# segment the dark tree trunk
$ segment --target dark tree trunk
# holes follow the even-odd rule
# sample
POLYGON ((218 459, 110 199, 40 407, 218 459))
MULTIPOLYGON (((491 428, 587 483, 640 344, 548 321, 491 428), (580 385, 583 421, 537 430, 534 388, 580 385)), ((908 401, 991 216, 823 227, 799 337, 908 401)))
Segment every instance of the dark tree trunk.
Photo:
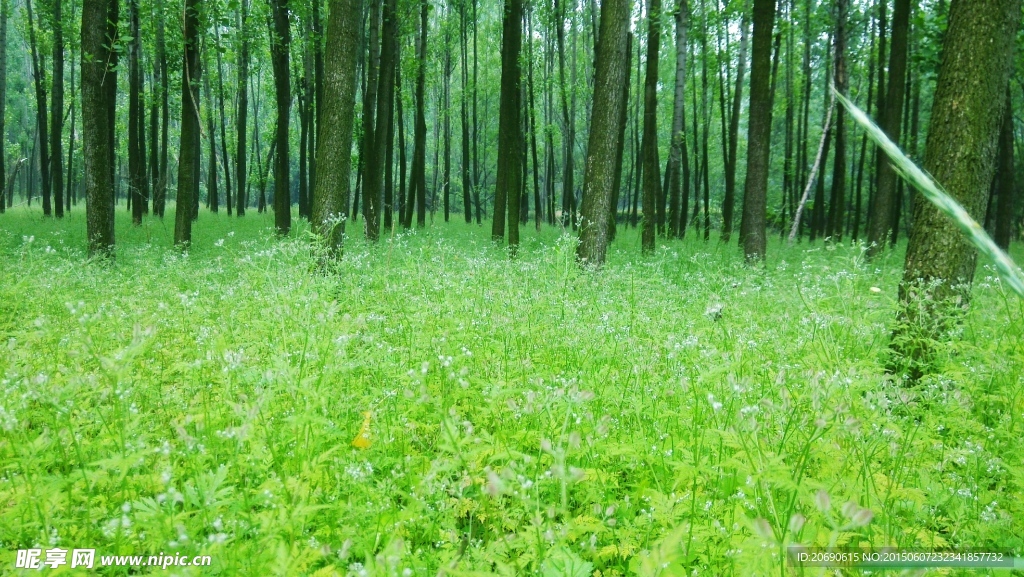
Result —
POLYGON ((129 83, 129 120, 128 149, 129 191, 132 203, 132 220, 134 225, 141 225, 145 202, 143 193, 145 177, 145 166, 143 158, 144 140, 140 139, 142 127, 145 118, 143 106, 142 87, 141 48, 139 0, 129 0, 129 23, 132 39, 128 47, 129 83))
POLYGON ((558 45, 560 92, 563 121, 564 140, 563 145, 564 154, 562 200, 562 226, 575 226, 574 217, 572 213, 574 190, 574 172, 575 124, 574 119, 570 114, 568 99, 568 93, 571 88, 567 84, 565 68, 565 37, 564 24, 565 16, 561 0, 556 0, 554 5, 556 16, 556 37, 558 45))
MULTIPOLYGON (((209 142, 208 151, 207 176, 207 207, 210 211, 215 213, 219 211, 219 192, 218 179, 217 146, 214 117, 213 113, 208 113, 206 117, 207 121, 207 133, 209 142)), ((213 100, 210 85, 211 73, 207 73, 203 78, 205 100, 212 106, 213 100)), ((204 58, 203 67, 210 71, 208 55, 204 58)))
POLYGON ((529 104, 528 115, 529 131, 530 135, 533 170, 535 222, 536 231, 540 230, 544 212, 541 199, 539 179, 538 150, 536 132, 535 88, 533 70, 533 62, 534 54, 532 44, 532 11, 527 4, 527 32, 528 92, 529 104))
POLYGON ((444 64, 443 95, 443 134, 444 149, 443 156, 443 173, 442 184, 444 189, 443 198, 445 222, 449 222, 450 212, 451 180, 451 126, 450 103, 450 90, 452 67, 451 54, 450 35, 446 32, 445 39, 444 64))
MULTIPOLYGON (((426 189, 425 166, 426 144, 425 97, 428 19, 428 1, 423 0, 420 6, 420 37, 417 58, 419 63, 416 82, 416 107, 414 155, 413 168, 413 178, 417 193, 416 197, 417 211, 417 225, 421 227, 425 226, 426 208, 426 189)), ((411 224, 411 216, 412 198, 409 202, 410 211, 407 221, 411 224)))
POLYGON ((291 225, 291 206, 289 144, 289 129, 291 98, 289 52, 291 43, 288 0, 272 0, 273 28, 271 47, 271 57, 275 83, 276 117, 276 151, 274 173, 275 184, 274 195, 275 226, 279 235, 288 235, 291 225))
POLYGON ((36 23, 33 15, 32 0, 26 0, 27 25, 29 33, 31 58, 35 90, 36 104, 37 132, 39 156, 39 170, 41 178, 43 213, 47 216, 52 216, 52 211, 50 172, 50 160, 48 143, 46 91, 46 81, 41 58, 37 50, 36 29, 36 23))
MULTIPOLYGON (((231 168, 232 162, 227 148, 226 123, 224 87, 224 82, 223 59, 220 51, 215 49, 217 64, 218 105, 219 113, 219 128, 221 160, 221 165, 224 175, 224 181, 225 199, 227 206, 229 216, 232 210, 232 203, 233 189, 231 177, 231 168)), ((218 45, 220 35, 218 31, 218 45)), ((216 167, 212 167, 211 170, 216 170, 216 167)), ((211 143, 213 139, 211 130, 211 143)))
POLYGON ((375 125, 373 132, 373 145, 366 159, 363 187, 364 222, 365 238, 373 243, 379 239, 381 198, 383 191, 383 178, 387 155, 387 144, 394 106, 394 96, 398 18, 396 0, 385 0, 382 15, 382 28, 378 76, 375 125))
MULTIPOLYGON (((902 121, 902 116, 906 77, 910 12, 913 0, 895 0, 889 58, 888 77, 889 82, 883 105, 881 100, 879 110, 881 115, 880 126, 894 142, 899 143, 902 121)), ((877 155, 875 192, 868 224, 868 257, 876 255, 885 245, 892 223, 897 176, 887 156, 879 151, 877 155)))
POLYGON ((356 82, 357 43, 360 6, 360 0, 330 0, 327 33, 327 57, 324 80, 325 87, 317 154, 317 167, 311 219, 314 231, 326 244, 329 251, 336 254, 342 247, 350 186, 351 155, 356 82))
POLYGON ((643 219, 641 223, 642 253, 653 253, 655 246, 655 232, 660 172, 657 138, 657 94, 661 7, 660 0, 647 0, 647 14, 648 24, 647 53, 644 88, 644 115, 642 148, 643 160, 642 166, 643 190, 643 219))
POLYGON ((743 206, 743 224, 740 233, 743 252, 748 261, 764 260, 766 249, 766 203, 772 117, 770 84, 771 48, 775 11, 775 0, 754 0, 751 71, 747 166, 743 206))
POLYGON ((112 108, 116 101, 116 52, 111 50, 117 37, 118 5, 116 0, 84 0, 82 7, 82 52, 81 73, 83 118, 83 149, 87 219, 87 235, 90 256, 113 256, 114 241, 114 165, 112 108))
MULTIPOLYGON (((609 243, 615 240, 617 232, 618 216, 624 159, 630 81, 630 77, 633 35, 627 31, 626 35, 625 69, 621 90, 622 94, 619 100, 618 123, 616 128, 617 148, 614 159, 615 164, 613 182, 612 200, 609 214, 608 233, 608 239, 609 243)), ((685 223, 685 206, 681 220, 685 223)))
MULTIPOLYGON (((50 148, 51 158, 51 181, 54 200, 54 215, 59 218, 63 217, 64 213, 63 191, 64 187, 63 172, 63 158, 62 143, 64 104, 64 50, 62 18, 62 0, 53 0, 53 75, 51 107, 51 144, 50 148)), ((0 165, 4 160, 0 159, 0 165)))
MULTIPOLYGON (((828 218, 825 229, 825 236, 837 242, 842 240, 847 168, 846 157, 846 139, 845 108, 841 106, 835 112, 835 148, 828 218)), ((848 18, 849 0, 836 0, 836 18, 834 44, 834 85, 836 90, 846 96, 848 89, 848 75, 845 62, 846 40, 845 24, 848 18)))
POLYGON ((248 0, 240 0, 236 14, 236 22, 239 32, 239 46, 237 70, 237 81, 236 88, 238 98, 236 116, 236 137, 237 141, 235 166, 237 187, 235 207, 237 216, 241 217, 245 215, 247 203, 246 193, 247 189, 247 142, 249 58, 248 15, 249 4, 248 0))
MULTIPOLYGON (((1020 25, 1021 0, 953 0, 950 5, 949 18, 931 113, 931 125, 927 137, 924 168, 976 220, 982 218, 988 191, 996 166, 1000 128, 1003 118, 1006 86, 1011 74, 1015 35, 1020 25)), ((931 340, 941 337, 948 325, 951 301, 961 308, 967 303, 976 265, 976 252, 955 224, 930 203, 919 197, 914 206, 914 224, 908 244, 903 281, 899 290, 901 320, 893 337, 893 347, 897 352, 914 361, 924 361, 929 354, 931 340)), ((923 368, 915 364, 911 374, 923 368)))
POLYGON ((493 240, 500 242, 504 240, 506 216, 508 224, 510 254, 514 255, 519 242, 519 208, 522 176, 520 164, 522 160, 520 108, 520 74, 519 57, 521 49, 522 22, 522 0, 504 0, 501 58, 502 62, 496 181, 491 235, 493 240))
POLYGON ((166 198, 169 176, 168 166, 169 146, 169 123, 170 117, 169 94, 169 82, 165 36, 165 19, 163 10, 159 10, 156 39, 160 81, 161 114, 159 172, 156 189, 154 193, 154 214, 162 219, 165 213, 166 198))
POLYGON ((5 125, 7 78, 7 27, 9 15, 9 3, 0 0, 0 214, 4 213, 8 203, 9 189, 6 172, 6 129, 5 125))
POLYGON ((468 44, 467 19, 465 12, 465 2, 459 5, 460 17, 461 45, 461 117, 462 191, 464 215, 467 224, 472 222, 471 192, 472 188, 470 158, 471 147, 468 110, 469 87, 468 44))
POLYGON ((628 36, 629 16, 629 2, 625 0, 604 0, 601 10, 599 42, 595 59, 594 100, 592 110, 587 159, 585 164, 583 201, 581 208, 580 242, 577 248, 577 257, 582 263, 600 267, 604 262, 609 242, 609 224, 613 216, 615 180, 622 167, 616 157, 621 155, 621 138, 622 100, 626 94, 621 86, 628 85, 630 64, 628 36))
POLYGON ((187 0, 184 16, 184 40, 182 94, 181 132, 175 217, 175 230, 174 241, 176 245, 187 246, 191 241, 191 224, 194 217, 194 206, 198 199, 198 169, 200 162, 200 134, 199 85, 201 72, 199 64, 199 23, 198 18, 199 0, 187 0))
POLYGON ((997 173, 998 187, 998 197, 996 205, 995 228, 994 241, 1006 251, 1009 247, 1012 232, 1013 216, 1015 212, 1015 179, 1014 156, 1013 116, 1012 101, 1009 90, 1007 90, 1006 103, 1006 110, 1000 133, 999 148, 999 157, 997 173))

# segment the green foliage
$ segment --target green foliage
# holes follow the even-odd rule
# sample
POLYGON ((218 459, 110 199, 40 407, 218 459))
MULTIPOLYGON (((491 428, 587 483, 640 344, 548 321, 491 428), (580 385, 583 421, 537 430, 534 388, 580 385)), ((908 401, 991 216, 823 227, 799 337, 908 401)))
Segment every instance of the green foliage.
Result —
POLYGON ((203 212, 188 254, 170 249, 170 228, 153 219, 137 229, 119 219, 117 262, 83 264, 84 214, 76 209, 59 224, 16 206, 0 231, 0 539, 0 568, 13 568, 15 550, 34 546, 95 547, 102 553, 212 555, 203 575, 426 575, 447 574, 562 575, 779 575, 787 544, 1024 549, 1024 507, 1019 440, 1024 429, 1024 309, 987 270, 979 274, 959 346, 937 361, 941 369, 912 391, 891 380, 881 364, 902 256, 887 254, 867 266, 858 245, 770 246, 767 270, 749 269, 730 248, 691 239, 661 247, 651 259, 637 259, 635 234, 624 229, 600 276, 577 269, 572 238, 529 234, 513 263, 474 226, 455 224, 397 235, 371 251, 354 237, 332 275, 317 274, 307 241, 274 239, 271 216, 252 213, 240 220, 203 212), (370 448, 352 447, 369 410, 370 448))

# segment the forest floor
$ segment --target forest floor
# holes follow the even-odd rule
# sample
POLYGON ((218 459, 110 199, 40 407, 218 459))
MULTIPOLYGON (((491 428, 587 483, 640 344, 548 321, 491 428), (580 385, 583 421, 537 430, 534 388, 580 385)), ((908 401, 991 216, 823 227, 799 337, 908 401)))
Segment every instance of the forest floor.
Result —
MULTIPOLYGON (((284 242, 272 236, 272 216, 252 212, 242 219, 202 212, 187 256, 170 248, 174 216, 133 227, 120 206, 116 264, 84 263, 84 211, 56 222, 19 207, 0 218, 0 575, 13 570, 18 548, 95 548, 100 555, 211 555, 211 567, 175 567, 177 575, 367 574, 720 575, 805 574, 782 569, 787 545, 889 546, 1024 553, 1024 304, 1002 289, 990 266, 979 264, 972 305, 950 342, 939 345, 933 373, 911 387, 884 371, 902 264, 902 248, 868 264, 859 245, 771 242, 766 268, 745 267, 736 247, 694 239, 661 242, 653 258, 641 258, 637 232, 623 229, 603 272, 582 272, 573 261, 573 237, 526 227, 519 259, 511 262, 479 226, 438 222, 367 247, 356 232, 335 274, 316 274, 302 224, 284 242)), ((110 567, 103 574, 128 574, 127 567, 110 567)))

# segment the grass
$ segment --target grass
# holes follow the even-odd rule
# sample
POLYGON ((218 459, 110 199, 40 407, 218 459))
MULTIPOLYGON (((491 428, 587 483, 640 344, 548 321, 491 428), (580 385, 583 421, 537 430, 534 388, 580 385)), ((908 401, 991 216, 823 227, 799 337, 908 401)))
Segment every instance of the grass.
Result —
POLYGON ((745 267, 737 249, 694 239, 661 243, 653 258, 640 258, 638 234, 623 230, 603 273, 582 273, 574 263, 574 241, 552 229, 524 231, 521 258, 512 263, 479 226, 439 223, 368 247, 352 238, 336 274, 316 276, 301 224, 290 241, 273 238, 271 217, 251 213, 241 220, 203 212, 187 256, 168 248, 174 219, 134 227, 119 208, 117 264, 84 263, 84 215, 80 209, 58 224, 19 207, 0 218, 0 573, 12 571, 17 548, 96 547, 98 554, 205 554, 214 559, 203 575, 469 575, 784 575, 785 546, 796 543, 1002 550, 1024 556, 1024 459, 1019 449, 1024 427, 1024 305, 1005 288, 989 264, 977 275, 971 309, 936 362, 941 370, 910 389, 883 372, 903 254, 890 253, 866 265, 861 246, 846 244, 771 245, 765 270, 745 267))

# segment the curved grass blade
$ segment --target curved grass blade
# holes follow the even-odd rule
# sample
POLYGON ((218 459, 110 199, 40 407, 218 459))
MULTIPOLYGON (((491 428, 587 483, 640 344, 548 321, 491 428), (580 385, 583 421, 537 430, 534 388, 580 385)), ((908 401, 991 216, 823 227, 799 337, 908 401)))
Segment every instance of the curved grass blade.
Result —
POLYGON ((850 113, 854 120, 865 129, 869 137, 886 152, 898 174, 915 187, 933 204, 942 212, 949 216, 981 253, 992 259, 1001 278, 1019 297, 1024 298, 1024 275, 1011 258, 995 244, 985 231, 956 200, 947 193, 926 173, 904 154, 872 120, 854 104, 833 88, 837 98, 850 113))

